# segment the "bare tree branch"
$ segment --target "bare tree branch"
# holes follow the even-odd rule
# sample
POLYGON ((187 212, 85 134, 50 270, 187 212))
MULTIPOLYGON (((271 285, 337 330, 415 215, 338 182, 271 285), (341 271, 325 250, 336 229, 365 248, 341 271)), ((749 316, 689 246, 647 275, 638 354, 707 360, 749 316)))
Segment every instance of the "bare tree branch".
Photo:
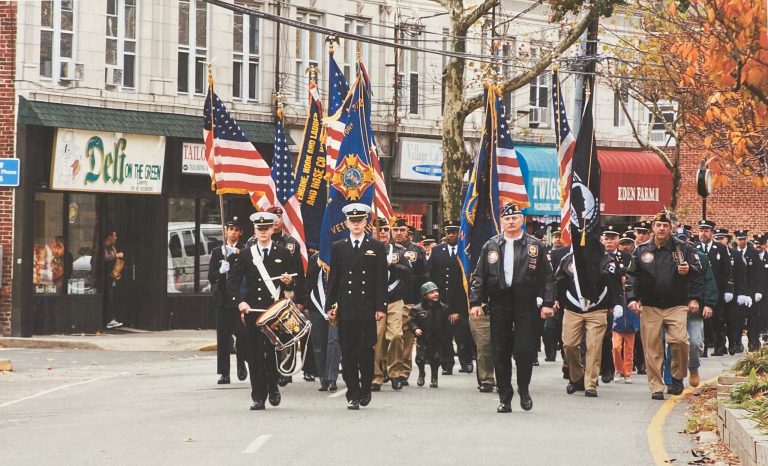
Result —
POLYGON ((456 25, 456 30, 462 33, 466 33, 470 27, 495 6, 500 0, 484 0, 482 4, 478 5, 476 8, 460 18, 456 25))

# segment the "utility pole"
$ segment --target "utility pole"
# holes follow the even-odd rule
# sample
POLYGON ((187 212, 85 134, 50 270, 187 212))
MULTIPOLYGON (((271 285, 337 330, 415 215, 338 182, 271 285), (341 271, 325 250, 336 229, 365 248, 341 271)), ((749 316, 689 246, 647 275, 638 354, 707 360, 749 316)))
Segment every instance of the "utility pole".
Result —
POLYGON ((576 88, 575 91, 575 107, 572 129, 575 137, 578 137, 583 112, 586 101, 585 97, 586 91, 586 85, 591 86, 590 91, 594 91, 595 70, 597 50, 598 22, 597 17, 590 25, 581 38, 579 44, 579 49, 575 67, 578 72, 575 79, 576 88))
MULTIPOLYGON (((275 37, 275 71, 274 92, 276 96, 280 91, 280 42, 280 38, 281 24, 278 22, 276 22, 275 37)), ((281 0, 276 0, 276 15, 281 16, 281 0)))
POLYGON ((394 125, 393 132, 393 141, 391 145, 387 171, 383 169, 388 175, 385 180, 388 192, 391 193, 391 180, 394 166, 399 146, 399 129, 400 123, 399 112, 400 110, 399 105, 400 95, 402 84, 399 71, 399 52, 398 46, 401 30, 398 16, 395 22, 394 33, 394 99, 393 106, 394 112, 393 121, 394 125))

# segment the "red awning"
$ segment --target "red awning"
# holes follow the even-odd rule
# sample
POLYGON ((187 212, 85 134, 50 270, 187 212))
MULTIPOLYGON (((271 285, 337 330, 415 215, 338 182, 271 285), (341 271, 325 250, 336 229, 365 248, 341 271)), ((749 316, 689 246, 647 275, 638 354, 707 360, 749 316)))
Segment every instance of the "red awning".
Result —
POLYGON ((672 193, 672 175, 657 155, 649 151, 621 149, 599 148, 598 155, 600 162, 602 175, 601 192, 601 210, 603 215, 616 215, 635 216, 654 215, 663 208, 670 205, 672 193))

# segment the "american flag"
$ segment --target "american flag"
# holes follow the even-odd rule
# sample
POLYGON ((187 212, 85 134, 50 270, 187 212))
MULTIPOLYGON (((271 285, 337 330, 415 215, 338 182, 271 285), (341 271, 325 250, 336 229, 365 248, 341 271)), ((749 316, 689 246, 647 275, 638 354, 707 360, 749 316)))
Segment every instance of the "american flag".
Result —
POLYGON ((270 168, 239 126, 217 95, 211 89, 205 101, 203 134, 206 148, 206 155, 213 182, 213 188, 219 194, 232 193, 249 195, 252 203, 257 208, 266 209, 274 203, 275 195, 275 185, 270 173, 270 168))
POLYGON ((561 241, 566 245, 571 245, 571 236, 569 228, 571 216, 570 203, 572 162, 575 145, 575 139, 568 123, 565 107, 557 71, 553 71, 552 75, 554 119, 556 135, 560 182, 561 200, 561 241))
POLYGON ((349 85, 343 73, 334 58, 333 53, 330 53, 329 68, 329 86, 330 90, 329 97, 328 117, 325 122, 326 128, 326 143, 328 160, 327 169, 329 173, 335 169, 341 142, 344 136, 344 131, 349 115, 351 100, 348 96, 349 92, 349 85))
MULTIPOLYGON (((377 150, 372 124, 368 126, 370 142, 371 160, 372 165, 375 171, 375 182, 374 203, 373 207, 378 217, 384 218, 391 222, 395 217, 395 213, 391 205, 377 150)), ((360 68, 368 94, 368 98, 371 98, 369 74, 361 61, 360 68)), ((369 120, 370 122, 370 115, 368 115, 369 120)))
POLYGON ((301 212, 301 204, 295 195, 297 187, 283 125, 282 119, 278 117, 275 132, 274 153, 271 173, 276 189, 276 197, 283 209, 283 222, 286 230, 299 244, 304 270, 306 270, 308 261, 304 228, 301 212))
POLYGON ((507 123, 504 105, 501 96, 494 94, 496 101, 495 109, 496 117, 496 157, 499 191, 499 201, 502 205, 513 201, 521 209, 530 205, 524 181, 512 140, 512 136, 507 123))

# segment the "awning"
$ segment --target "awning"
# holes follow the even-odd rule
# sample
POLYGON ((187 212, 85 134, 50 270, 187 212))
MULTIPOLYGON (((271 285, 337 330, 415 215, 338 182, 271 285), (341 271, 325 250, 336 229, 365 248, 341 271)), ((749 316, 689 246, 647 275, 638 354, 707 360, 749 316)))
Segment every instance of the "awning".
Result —
POLYGON ((556 149, 552 147, 532 146, 516 146, 516 150, 527 192, 531 205, 523 211, 526 215, 549 216, 560 216, 560 193, 557 157, 556 149))
MULTIPOLYGON (((202 140, 202 105, 199 116, 94 107, 33 101, 20 97, 18 118, 19 124, 79 129, 110 131, 164 136, 196 140, 202 140)), ((253 143, 274 144, 274 125, 270 123, 238 120, 238 124, 253 143)), ((289 144, 295 144, 286 131, 289 144)))
POLYGON ((672 194, 672 175, 657 155, 649 151, 621 149, 601 148, 598 152, 602 173, 601 192, 601 210, 603 215, 646 216, 655 214, 663 208, 670 205, 672 194))

